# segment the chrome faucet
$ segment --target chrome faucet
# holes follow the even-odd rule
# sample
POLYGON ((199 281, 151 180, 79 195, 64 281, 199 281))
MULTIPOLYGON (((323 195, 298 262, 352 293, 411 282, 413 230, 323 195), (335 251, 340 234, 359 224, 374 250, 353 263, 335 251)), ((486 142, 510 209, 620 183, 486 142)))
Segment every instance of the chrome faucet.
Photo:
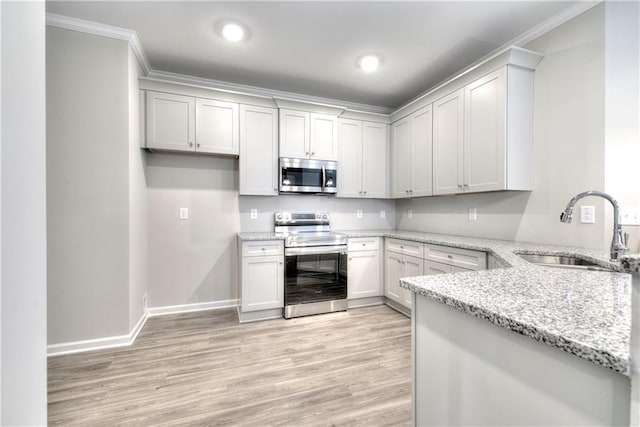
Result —
POLYGON ((619 262, 619 255, 623 253, 628 249, 623 241, 622 232, 622 228, 620 224, 620 219, 619 204, 613 197, 606 193, 598 191, 587 191, 577 195, 570 200, 565 209, 560 216, 560 221, 564 223, 571 223, 574 207, 577 201, 588 196, 596 196, 601 197, 609 201, 613 206, 614 214, 613 236, 610 251, 610 257, 612 262, 619 262))

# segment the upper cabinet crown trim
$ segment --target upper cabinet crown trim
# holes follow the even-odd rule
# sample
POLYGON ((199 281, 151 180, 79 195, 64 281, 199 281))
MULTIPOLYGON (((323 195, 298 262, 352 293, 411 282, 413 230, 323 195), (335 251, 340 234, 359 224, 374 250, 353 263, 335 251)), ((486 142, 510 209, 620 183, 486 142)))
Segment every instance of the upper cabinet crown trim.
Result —
POLYGON ((278 108, 308 112, 333 115, 334 116, 340 116, 346 109, 346 107, 323 103, 311 102, 302 102, 297 100, 274 97, 274 100, 278 108))

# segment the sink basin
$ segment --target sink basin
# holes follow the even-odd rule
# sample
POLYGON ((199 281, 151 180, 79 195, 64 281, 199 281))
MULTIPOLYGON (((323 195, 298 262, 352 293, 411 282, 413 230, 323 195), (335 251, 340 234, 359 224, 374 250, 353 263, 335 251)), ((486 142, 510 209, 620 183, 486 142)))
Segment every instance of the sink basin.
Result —
POLYGON ((599 271, 607 271, 612 272, 616 270, 610 268, 604 267, 593 262, 583 259, 571 256, 553 255, 523 254, 519 254, 520 257, 531 263, 548 267, 562 268, 582 270, 599 271))

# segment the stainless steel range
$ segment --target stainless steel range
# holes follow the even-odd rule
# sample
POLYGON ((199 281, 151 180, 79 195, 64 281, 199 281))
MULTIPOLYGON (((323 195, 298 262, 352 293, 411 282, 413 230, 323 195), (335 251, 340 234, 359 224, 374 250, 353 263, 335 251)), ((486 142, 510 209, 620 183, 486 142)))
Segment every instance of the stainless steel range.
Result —
POLYGON ((328 212, 299 213, 277 212, 275 216, 275 233, 285 236, 285 287, 283 317, 289 318, 336 311, 345 311, 347 307, 347 235, 330 232, 330 216, 328 212))

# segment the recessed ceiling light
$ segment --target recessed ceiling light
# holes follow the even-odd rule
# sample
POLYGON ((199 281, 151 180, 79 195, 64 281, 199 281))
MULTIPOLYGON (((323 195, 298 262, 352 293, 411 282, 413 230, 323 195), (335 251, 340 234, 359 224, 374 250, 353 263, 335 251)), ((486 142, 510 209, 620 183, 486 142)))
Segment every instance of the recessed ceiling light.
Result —
POLYGON ((234 23, 228 23, 223 25, 222 30, 222 35, 225 39, 229 41, 236 42, 240 41, 244 39, 245 33, 243 27, 238 24, 234 23))
POLYGON ((359 64, 361 69, 366 72, 371 72, 375 71, 378 67, 380 63, 380 60, 378 56, 374 55, 366 55, 360 59, 359 64))

